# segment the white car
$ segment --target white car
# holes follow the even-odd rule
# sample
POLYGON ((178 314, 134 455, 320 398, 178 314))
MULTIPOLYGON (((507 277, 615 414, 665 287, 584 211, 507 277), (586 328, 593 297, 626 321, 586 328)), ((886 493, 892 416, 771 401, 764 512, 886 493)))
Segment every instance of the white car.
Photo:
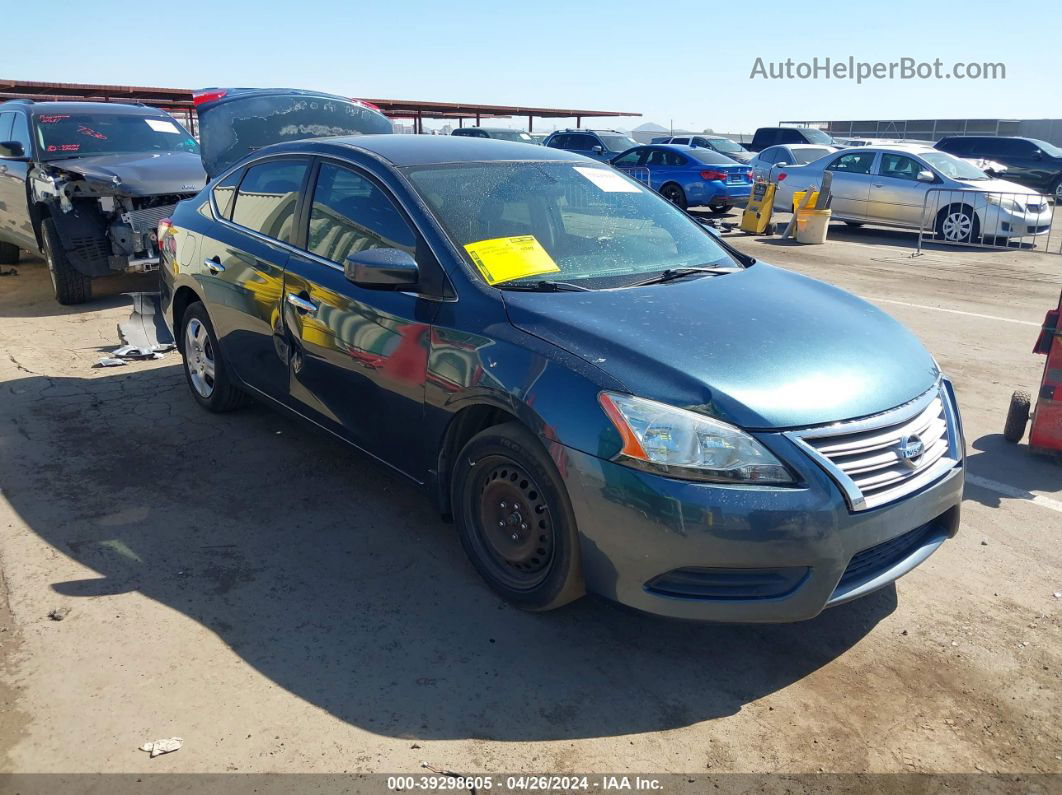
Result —
POLYGON ((779 167, 794 165, 804 165, 839 150, 838 148, 826 145, 806 144, 787 144, 767 147, 752 158, 748 164, 752 169, 754 180, 771 181, 774 173, 779 167))
POLYGON ((924 145, 898 144, 886 147, 865 147, 840 151, 803 166, 784 167, 775 171, 778 187, 774 202, 776 210, 792 211, 794 192, 820 186, 825 170, 832 172, 832 218, 857 226, 868 223, 926 230, 951 243, 979 242, 984 238, 1032 237, 1049 233, 1053 212, 1047 196, 1021 185, 990 176, 969 162, 924 145))

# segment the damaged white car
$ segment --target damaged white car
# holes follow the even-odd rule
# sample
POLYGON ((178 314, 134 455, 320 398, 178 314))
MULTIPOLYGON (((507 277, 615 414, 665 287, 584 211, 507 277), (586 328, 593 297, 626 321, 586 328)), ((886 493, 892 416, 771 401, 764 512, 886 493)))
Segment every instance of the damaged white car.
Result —
POLYGON ((0 104, 0 264, 15 264, 21 250, 41 251, 47 260, 58 303, 75 305, 91 298, 91 280, 115 272, 144 272, 158 268, 157 225, 180 200, 196 194, 206 184, 197 141, 171 115, 147 106, 84 102, 37 102, 14 100, 0 104))

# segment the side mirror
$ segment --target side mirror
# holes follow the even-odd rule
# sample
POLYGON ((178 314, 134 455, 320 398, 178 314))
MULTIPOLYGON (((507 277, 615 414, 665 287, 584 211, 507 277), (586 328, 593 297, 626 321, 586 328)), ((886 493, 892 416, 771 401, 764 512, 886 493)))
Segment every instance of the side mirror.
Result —
POLYGON ((406 290, 416 287, 419 281, 419 270, 416 262, 410 254, 402 250, 391 248, 374 248, 357 252, 348 256, 344 264, 344 272, 346 279, 355 285, 366 289, 385 290, 406 290))
POLYGON ((8 141, 0 142, 0 157, 7 158, 20 158, 25 156, 25 152, 22 143, 18 141, 8 141))
POLYGON ((1044 159, 1044 155, 1042 151, 1037 149, 1033 155, 1033 159, 1038 160, 1042 160, 1044 159))
POLYGON ((592 153, 600 155, 603 154, 604 150, 602 146, 596 145, 591 148, 592 153))
POLYGON ((920 182, 934 182, 935 178, 934 174, 928 170, 923 170, 918 173, 916 179, 920 182))

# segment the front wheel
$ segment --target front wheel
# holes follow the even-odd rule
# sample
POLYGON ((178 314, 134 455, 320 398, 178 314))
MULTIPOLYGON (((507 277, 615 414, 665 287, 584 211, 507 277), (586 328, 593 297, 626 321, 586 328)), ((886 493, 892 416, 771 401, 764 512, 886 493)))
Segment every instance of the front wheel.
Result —
POLYGON ((178 339, 182 355, 186 377, 193 396, 200 405, 209 411, 217 413, 231 411, 247 403, 247 397, 230 379, 224 359, 209 317, 203 304, 198 302, 189 306, 183 315, 183 328, 178 339))
POLYGON ((74 268, 68 260, 51 218, 45 218, 41 224, 41 235, 43 243, 43 251, 49 271, 56 299, 60 305, 74 305, 86 302, 91 298, 91 279, 74 268))
POLYGON ((954 205, 945 208, 938 213, 936 227, 937 236, 951 243, 977 243, 980 239, 978 218, 971 208, 967 206, 954 205))
POLYGON ((1055 184, 1052 193, 1056 206, 1062 203, 1062 177, 1055 184))
POLYGON ((523 609, 541 611, 557 608, 584 595, 575 518, 565 486, 554 464, 537 438, 520 424, 514 422, 488 428, 472 438, 457 456, 452 483, 452 505, 462 544, 475 569, 495 592, 523 609))
POLYGON ((687 200, 684 191, 679 185, 672 183, 668 183, 662 187, 660 192, 663 197, 684 211, 687 207, 687 200))

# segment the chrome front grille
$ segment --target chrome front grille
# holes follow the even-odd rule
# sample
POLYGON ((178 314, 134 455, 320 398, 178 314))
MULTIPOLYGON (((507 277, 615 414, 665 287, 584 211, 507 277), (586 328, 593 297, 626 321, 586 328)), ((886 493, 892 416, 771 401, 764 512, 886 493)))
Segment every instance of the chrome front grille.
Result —
POLYGON ((786 435, 812 457, 839 484, 853 511, 868 510, 894 501, 934 481, 958 463, 962 456, 955 409, 943 384, 939 384, 914 400, 884 413, 863 419, 817 428, 790 432, 786 435))

